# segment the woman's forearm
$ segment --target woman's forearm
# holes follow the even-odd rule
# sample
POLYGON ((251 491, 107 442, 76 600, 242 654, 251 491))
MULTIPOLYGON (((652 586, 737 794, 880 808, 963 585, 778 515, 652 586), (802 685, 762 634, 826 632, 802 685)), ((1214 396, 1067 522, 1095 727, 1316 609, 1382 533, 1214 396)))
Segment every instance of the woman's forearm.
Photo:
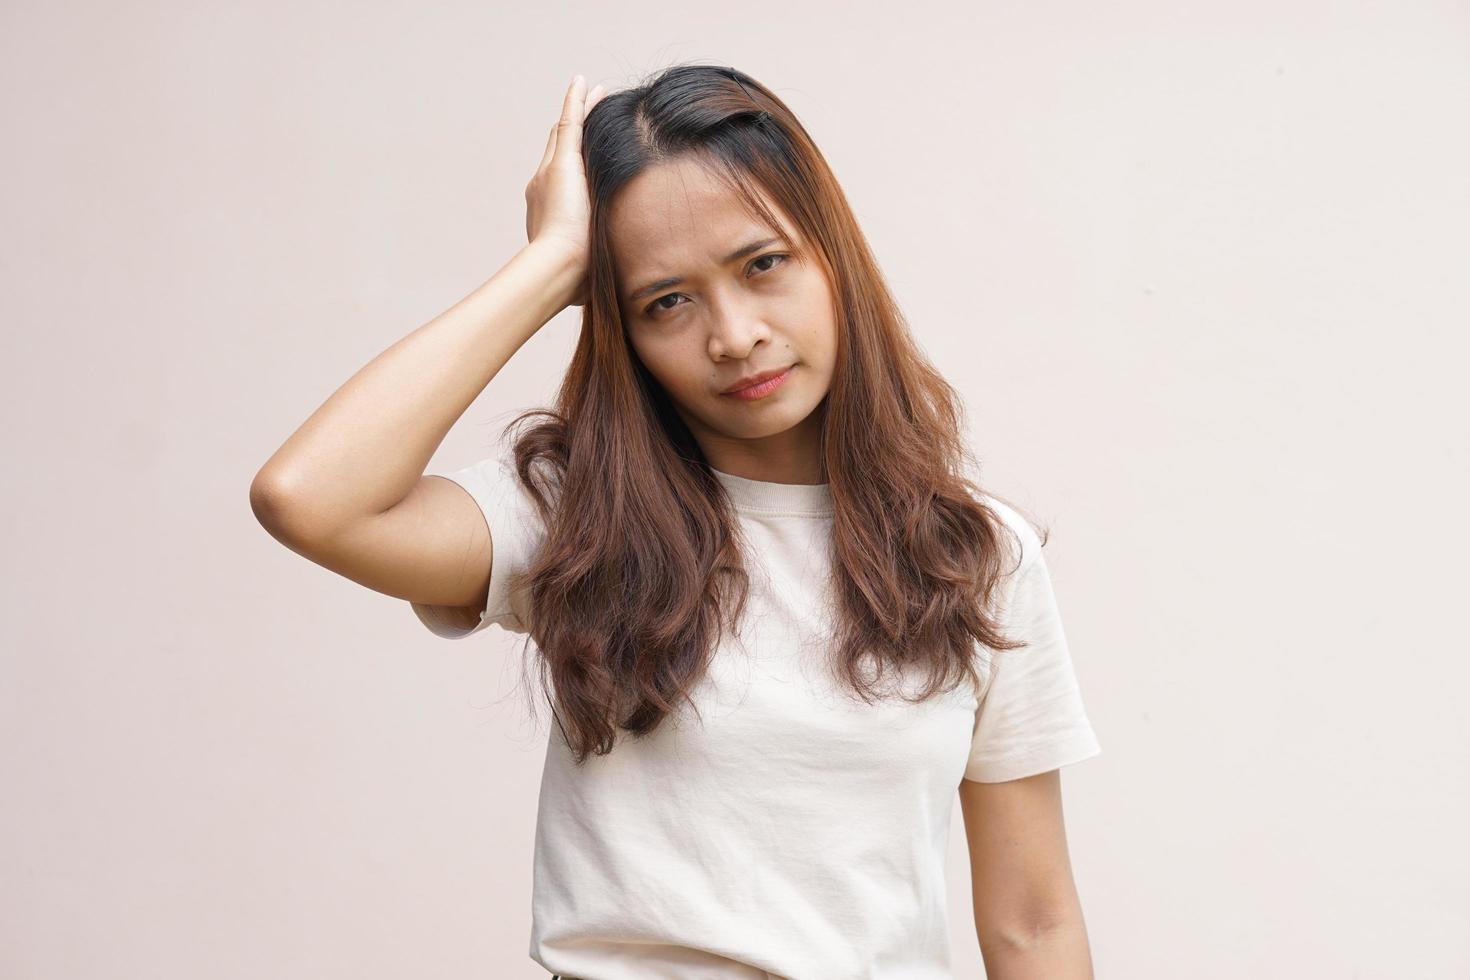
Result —
POLYGON ((337 528, 392 507, 410 493, 448 431, 527 339, 571 301, 582 276, 579 267, 564 251, 532 243, 522 248, 497 272, 460 301, 388 348, 359 370, 324 402, 263 465, 249 493, 256 512, 284 534, 307 537, 330 534, 337 528))

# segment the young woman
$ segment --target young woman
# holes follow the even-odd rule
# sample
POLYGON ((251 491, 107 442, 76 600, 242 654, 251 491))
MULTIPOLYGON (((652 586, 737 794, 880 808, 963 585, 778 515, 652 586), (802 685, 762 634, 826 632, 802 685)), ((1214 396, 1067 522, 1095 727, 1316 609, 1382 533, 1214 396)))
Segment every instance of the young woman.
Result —
POLYGON ((955 792, 967 832, 977 934, 990 978, 1090 978, 1090 951, 1066 848, 1058 769, 1101 752, 1082 703, 1037 532, 1017 509, 979 488, 958 397, 913 341, 832 173, 800 123, 770 90, 735 69, 685 65, 607 97, 575 77, 526 193, 528 245, 470 295, 378 356, 331 397, 260 470, 250 497, 264 527, 298 554, 375 590, 404 599, 436 635, 463 639, 494 623, 531 641, 553 718, 537 821, 531 957, 554 975, 599 980, 667 978, 937 978, 951 976, 943 864, 955 792), (568 304, 583 306, 581 334, 554 407, 522 413, 511 425, 534 422, 478 463, 427 476, 424 469, 449 429, 530 336, 568 304))

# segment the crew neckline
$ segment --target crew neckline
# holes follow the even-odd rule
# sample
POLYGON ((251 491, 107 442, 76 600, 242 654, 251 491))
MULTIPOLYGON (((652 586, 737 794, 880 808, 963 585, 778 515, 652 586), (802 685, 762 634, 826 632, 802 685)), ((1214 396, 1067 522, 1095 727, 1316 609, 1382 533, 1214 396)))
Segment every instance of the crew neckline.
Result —
POLYGON ((815 484, 790 484, 756 480, 730 474, 710 466, 710 470, 723 486, 728 496, 737 510, 748 512, 794 514, 820 516, 833 514, 833 509, 829 483, 815 484))

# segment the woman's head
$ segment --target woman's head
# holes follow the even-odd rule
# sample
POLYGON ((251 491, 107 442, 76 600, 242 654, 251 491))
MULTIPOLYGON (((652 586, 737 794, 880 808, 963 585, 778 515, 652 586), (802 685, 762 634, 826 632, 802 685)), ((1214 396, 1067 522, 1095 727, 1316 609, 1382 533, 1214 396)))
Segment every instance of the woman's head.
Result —
POLYGON ((820 473, 823 411, 838 359, 841 308, 834 289, 831 236, 821 218, 837 185, 797 120, 781 101, 753 79, 731 68, 679 65, 642 86, 601 99, 584 123, 583 148, 592 206, 592 289, 597 299, 590 326, 618 327, 631 355, 658 389, 648 396, 663 401, 712 466, 761 474, 763 460, 779 460, 778 472, 820 473), (774 391, 762 398, 737 398, 726 392, 738 382, 788 367, 791 371, 774 391))
POLYGON ((979 684, 977 643, 996 651, 1010 646, 989 611, 995 584, 1006 562, 1004 521, 976 494, 975 464, 962 436, 963 403, 916 344, 833 174, 800 122, 770 91, 736 69, 698 65, 669 68, 644 84, 600 99, 583 122, 582 150, 591 206, 588 278, 581 332, 554 409, 534 409, 513 420, 544 419, 515 442, 520 476, 540 502, 549 533, 528 574, 544 689, 554 689, 558 721, 575 755, 611 751, 618 729, 644 734, 657 726, 699 682, 727 626, 740 624, 748 585, 738 521, 713 468, 777 482, 828 482, 831 494, 832 670, 864 697, 878 692, 874 681, 918 671, 929 676, 920 698, 965 679, 979 684), (744 377, 793 366, 783 386, 759 400, 742 401, 721 393, 744 377), (555 477, 542 485, 531 465, 539 457, 551 462, 555 477))

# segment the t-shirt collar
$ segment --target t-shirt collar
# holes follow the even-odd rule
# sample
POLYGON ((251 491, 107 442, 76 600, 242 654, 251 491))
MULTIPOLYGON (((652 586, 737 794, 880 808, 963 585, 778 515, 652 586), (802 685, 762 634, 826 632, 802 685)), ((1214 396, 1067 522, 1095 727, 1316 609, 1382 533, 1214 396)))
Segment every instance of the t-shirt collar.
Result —
POLYGON ((711 471, 720 482, 737 510, 751 512, 775 512, 818 515, 830 515, 833 511, 829 484, 790 484, 755 480, 730 474, 711 467, 711 471))

